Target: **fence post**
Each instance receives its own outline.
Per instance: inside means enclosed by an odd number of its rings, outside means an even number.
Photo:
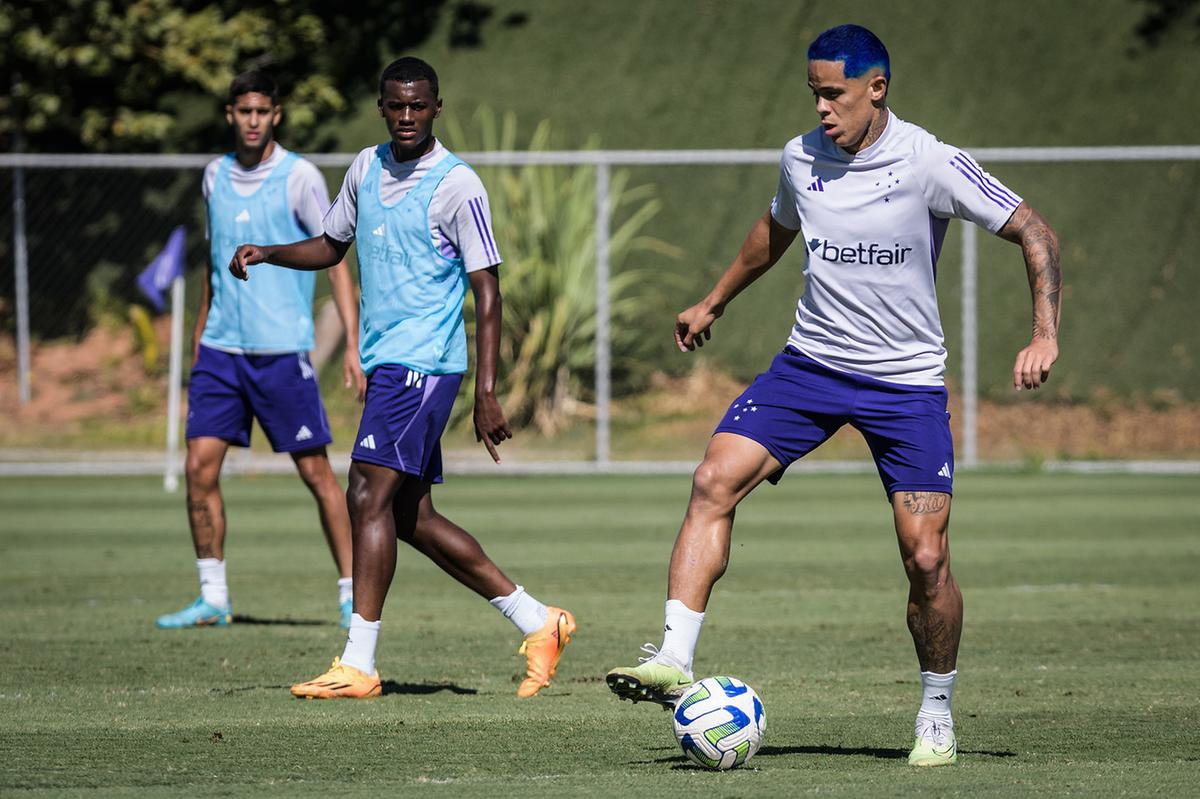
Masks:
[[[596,430],[595,463],[600,469],[608,466],[610,458],[610,365],[611,347],[609,323],[610,319],[609,296],[609,241],[610,229],[609,206],[610,164],[600,161],[596,166],[596,216],[595,225],[596,247],[596,348],[595,371],[596,401]]]
[[[178,486],[178,462],[180,407],[183,349],[184,303],[185,279],[180,275],[173,280],[171,290],[172,309],[169,362],[167,424],[167,442],[164,472],[164,491],[174,493]]]
[[[23,166],[15,166],[13,178],[13,232],[16,321],[16,332],[18,359],[19,400],[22,405],[27,405],[31,401],[30,378],[30,339],[28,261],[25,212],[25,175]]]
[[[977,439],[977,400],[978,396],[977,377],[978,352],[977,343],[977,227],[969,222],[963,222],[961,306],[962,324],[962,389],[963,443],[961,466],[974,467],[978,462]]]

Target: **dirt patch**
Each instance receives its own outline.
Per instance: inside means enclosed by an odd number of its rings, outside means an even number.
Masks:
[[[115,325],[97,325],[79,341],[57,341],[37,344],[31,347],[31,403],[20,405],[16,350],[12,337],[0,337],[0,413],[6,421],[0,436],[0,444],[34,443],[43,438],[48,445],[80,435],[96,423],[117,424],[145,421],[146,417],[164,418],[166,402],[166,374],[158,363],[147,368],[132,329]],[[161,351],[169,340],[169,318],[163,317],[153,323]]]

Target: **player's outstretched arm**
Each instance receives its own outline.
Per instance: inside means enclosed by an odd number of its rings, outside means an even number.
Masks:
[[[1048,380],[1051,367],[1058,357],[1058,334],[1061,315],[1061,276],[1059,246],[1056,233],[1038,212],[1022,202],[997,235],[1022,247],[1032,296],[1033,316],[1031,343],[1017,354],[1013,369],[1013,385],[1016,390],[1035,389]]]
[[[711,291],[702,301],[680,313],[677,317],[675,328],[675,341],[680,351],[687,352],[703,345],[711,336],[710,327],[723,313],[729,302],[774,265],[782,256],[794,240],[799,231],[789,229],[779,224],[768,210],[751,228],[736,257]]]
[[[248,266],[264,262],[302,271],[315,271],[333,266],[342,260],[351,242],[340,242],[324,234],[287,245],[264,245],[244,244],[238,247],[229,265],[230,272],[239,279],[248,280]]]
[[[358,321],[358,304],[357,295],[347,263],[343,259],[328,271],[335,306],[344,329],[345,341],[345,350],[343,358],[343,371],[344,387],[353,389],[358,401],[364,401],[366,386],[366,379],[361,367],[359,352]]]
[[[474,295],[476,312],[476,365],[474,419],[477,441],[482,441],[495,462],[500,463],[497,448],[504,440],[512,438],[512,432],[495,394],[502,315],[502,303],[499,287],[497,267],[492,267],[470,272],[468,278]]]

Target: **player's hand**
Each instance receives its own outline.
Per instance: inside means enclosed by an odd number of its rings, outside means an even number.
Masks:
[[[357,399],[360,403],[364,401],[367,383],[360,361],[357,346],[347,346],[343,358],[343,372],[344,386],[353,390]]]
[[[248,281],[248,266],[265,262],[268,256],[265,248],[250,244],[243,244],[238,247],[229,265],[230,272],[239,279]]]
[[[1018,391],[1024,389],[1035,390],[1048,380],[1051,367],[1058,358],[1058,348],[1056,340],[1044,338],[1034,338],[1029,345],[1017,354],[1013,369],[1013,388]]]
[[[474,422],[477,441],[482,441],[495,462],[500,464],[500,458],[496,449],[504,440],[512,438],[512,432],[498,401],[493,394],[477,394],[474,409]]]
[[[693,351],[698,347],[702,347],[704,343],[711,338],[711,326],[720,315],[703,303],[699,303],[683,311],[677,316],[674,335],[676,344],[681,352]]]

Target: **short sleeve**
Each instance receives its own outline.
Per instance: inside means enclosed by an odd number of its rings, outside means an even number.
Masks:
[[[346,173],[340,191],[323,218],[323,230],[326,235],[339,242],[348,243],[354,239],[357,220],[357,191],[368,170],[375,148],[371,147],[360,152]]]
[[[310,237],[320,235],[323,231],[323,219],[330,206],[327,189],[324,178],[315,165],[305,160],[300,160],[293,169],[289,177],[288,193],[290,206],[300,226]]]
[[[476,271],[500,264],[502,260],[493,232],[488,194],[477,174],[467,166],[459,166],[452,169],[438,186],[430,209],[431,223],[444,255],[453,250],[462,258],[467,272]]]
[[[788,169],[788,158],[786,151],[781,165],[779,182],[776,193],[771,204],[771,216],[780,225],[790,230],[799,231],[802,225],[799,215],[793,186]]]
[[[952,217],[970,221],[994,233],[1001,229],[1022,202],[1022,198],[988,173],[966,152],[939,142],[924,154],[924,167],[921,171],[925,179],[925,194],[928,207],[935,215],[943,218]]]

